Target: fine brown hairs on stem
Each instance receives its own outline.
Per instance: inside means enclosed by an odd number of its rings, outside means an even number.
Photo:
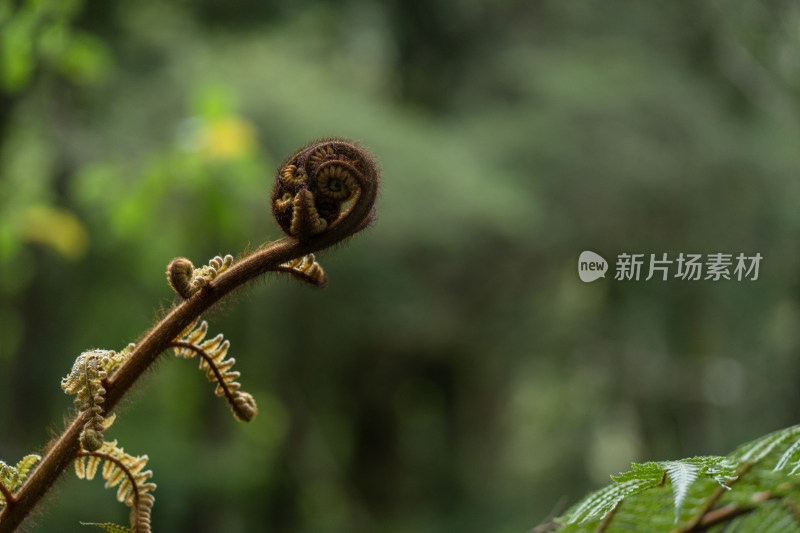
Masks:
[[[376,187],[379,175],[379,169],[372,155],[364,148],[351,140],[332,138],[319,140],[300,149],[280,166],[277,172],[272,197],[272,209],[274,217],[284,232],[302,242],[306,242],[313,236],[331,229],[353,212],[363,189],[367,187]],[[374,218],[371,211],[358,229],[365,227]]]

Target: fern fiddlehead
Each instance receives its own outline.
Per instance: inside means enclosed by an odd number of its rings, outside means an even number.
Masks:
[[[169,265],[168,278],[173,289],[180,295],[170,313],[159,321],[127,354],[125,361],[112,374],[105,368],[106,378],[93,370],[85,408],[68,425],[50,447],[40,462],[14,494],[14,504],[0,507],[0,533],[9,533],[15,530],[51,487],[70,461],[81,455],[101,453],[107,443],[99,441],[100,435],[90,433],[101,423],[93,417],[109,413],[163,352],[193,323],[207,310],[233,291],[266,272],[283,271],[320,286],[324,280],[324,274],[315,261],[298,259],[337,244],[366,228],[375,218],[374,206],[379,184],[379,168],[368,151],[356,143],[345,139],[323,139],[302,148],[279,168],[271,201],[274,216],[288,237],[263,246],[236,262],[223,260],[218,266],[210,263],[208,270],[196,269],[188,259],[178,258]],[[95,446],[101,444],[99,451],[88,451],[84,446]],[[108,416],[100,427],[107,428],[112,418]],[[95,398],[99,394],[103,402]]]
[[[306,242],[314,235],[322,233],[350,215],[365,189],[377,184],[379,170],[374,158],[362,147],[347,139],[324,139],[305,146],[288,159],[278,170],[272,195],[272,208],[275,219],[285,233],[296,238],[301,242]]]
[[[208,265],[196,269],[191,261],[183,257],[179,257],[172,260],[168,266],[167,271],[167,276],[168,282],[175,292],[183,298],[188,299],[199,290],[211,283],[216,277],[230,267],[234,259],[232,255],[227,255],[224,257],[217,256],[210,260]]]

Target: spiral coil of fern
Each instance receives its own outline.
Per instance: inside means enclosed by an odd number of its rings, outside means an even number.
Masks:
[[[378,180],[379,171],[376,162],[367,150],[350,140],[333,138],[319,140],[302,148],[289,158],[278,170],[272,195],[272,211],[277,222],[284,232],[302,243],[307,242],[316,235],[333,230],[352,218],[361,218],[363,224],[352,229],[357,231],[369,223],[374,215],[371,211]]]

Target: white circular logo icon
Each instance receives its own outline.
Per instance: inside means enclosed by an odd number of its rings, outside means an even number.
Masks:
[[[583,251],[580,255],[578,261],[578,272],[580,279],[584,282],[592,282],[602,277],[604,278],[605,274],[608,269],[608,264],[604,258],[597,254],[591,251]]]

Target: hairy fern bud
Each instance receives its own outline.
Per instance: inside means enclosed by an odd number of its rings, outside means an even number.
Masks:
[[[372,155],[364,148],[350,140],[333,138],[316,141],[302,148],[287,160],[277,171],[271,202],[274,217],[284,232],[302,242],[331,229],[348,214],[366,187],[375,188],[379,177],[379,169]],[[363,227],[369,222],[371,216],[363,223]]]
[[[194,269],[193,263],[189,260],[183,257],[179,257],[172,260],[167,267],[167,276],[168,282],[175,292],[185,299],[188,299],[195,291],[192,286],[192,281]]]
[[[217,276],[226,270],[232,265],[234,258],[230,254],[224,257],[216,256],[209,261],[209,264],[200,268],[195,268],[192,262],[186,258],[180,257],[173,259],[169,264],[167,268],[167,278],[168,282],[175,292],[184,299],[187,299],[204,287],[208,286]]]

